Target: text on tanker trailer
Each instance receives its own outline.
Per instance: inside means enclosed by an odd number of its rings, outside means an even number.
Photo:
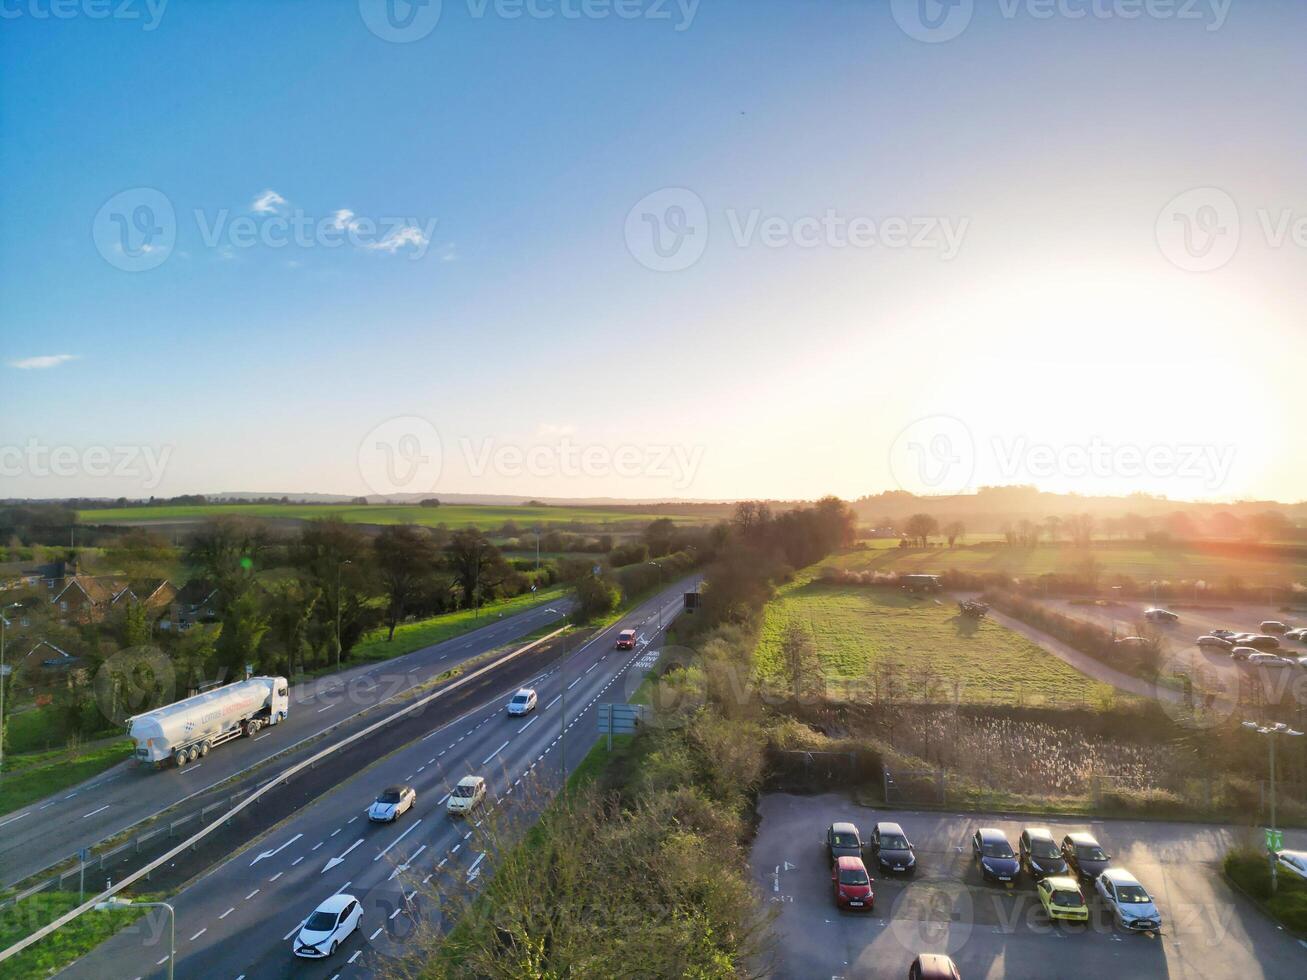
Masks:
[[[136,746],[134,759],[159,766],[171,757],[178,767],[205,755],[211,748],[244,734],[252,736],[264,725],[275,725],[286,717],[289,708],[288,685],[284,677],[253,677],[193,696],[128,719],[129,733]]]

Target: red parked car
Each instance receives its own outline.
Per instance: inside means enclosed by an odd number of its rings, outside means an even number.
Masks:
[[[633,649],[636,642],[636,631],[632,629],[627,629],[619,632],[616,643],[616,649],[623,650]]]
[[[871,911],[874,903],[874,895],[872,889],[872,881],[861,858],[849,856],[842,856],[837,859],[832,871],[832,881],[836,905],[841,910]]]

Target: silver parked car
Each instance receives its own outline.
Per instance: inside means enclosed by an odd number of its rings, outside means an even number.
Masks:
[[[1196,644],[1200,647],[1209,647],[1224,650],[1230,650],[1234,645],[1233,641],[1216,635],[1204,635],[1197,638]]]

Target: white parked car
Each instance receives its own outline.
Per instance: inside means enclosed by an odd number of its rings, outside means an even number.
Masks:
[[[1270,620],[1261,622],[1260,628],[1263,634],[1284,634],[1290,629],[1286,624],[1280,621],[1275,621]]]
[[[1105,904],[1112,912],[1115,920],[1121,927],[1133,931],[1159,931],[1161,924],[1161,918],[1153,899],[1132,874],[1122,868],[1108,868],[1099,875],[1095,882],[1095,888]]]
[[[535,709],[537,705],[537,692],[531,688],[521,688],[514,695],[508,704],[507,711],[510,716],[522,716]]]
[[[1276,865],[1280,873],[1303,880],[1307,880],[1307,851],[1295,850],[1281,850],[1276,852]]]
[[[1259,651],[1247,656],[1248,665],[1272,668],[1284,668],[1298,665],[1297,661],[1274,654]]]
[[[1236,645],[1231,649],[1230,654],[1231,658],[1235,660],[1242,660],[1247,661],[1251,656],[1262,654],[1256,648],[1240,645]]]
[[[1197,638],[1196,644],[1200,647],[1211,647],[1223,650],[1230,650],[1234,645],[1232,641],[1215,635],[1205,635]]]
[[[1159,608],[1150,608],[1144,611],[1144,618],[1151,622],[1158,622],[1173,623],[1179,621],[1179,616],[1171,611]]]
[[[362,916],[362,910],[358,901],[349,894],[339,893],[322,902],[304,923],[293,941],[293,951],[296,956],[307,958],[324,958],[334,954],[338,948],[359,926]]]
[[[387,787],[368,809],[367,813],[370,820],[376,822],[392,822],[415,805],[416,793],[414,787],[404,784]]]
[[[1307,628],[1296,628],[1290,630],[1284,634],[1284,638],[1301,642],[1307,642]]]
[[[461,779],[448,798],[447,811],[450,815],[461,816],[470,813],[484,801],[486,794],[486,783],[483,777],[475,776],[466,776]]]

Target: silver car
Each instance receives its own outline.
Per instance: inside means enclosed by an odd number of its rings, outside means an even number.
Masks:
[[[1122,928],[1139,932],[1157,932],[1162,924],[1160,914],[1152,898],[1133,875],[1121,868],[1109,868],[1100,874],[1095,882],[1095,889],[1105,904],[1112,912],[1114,919]]]
[[[1214,635],[1205,635],[1197,638],[1196,642],[1199,647],[1211,647],[1223,650],[1230,650],[1234,645],[1233,641]]]

